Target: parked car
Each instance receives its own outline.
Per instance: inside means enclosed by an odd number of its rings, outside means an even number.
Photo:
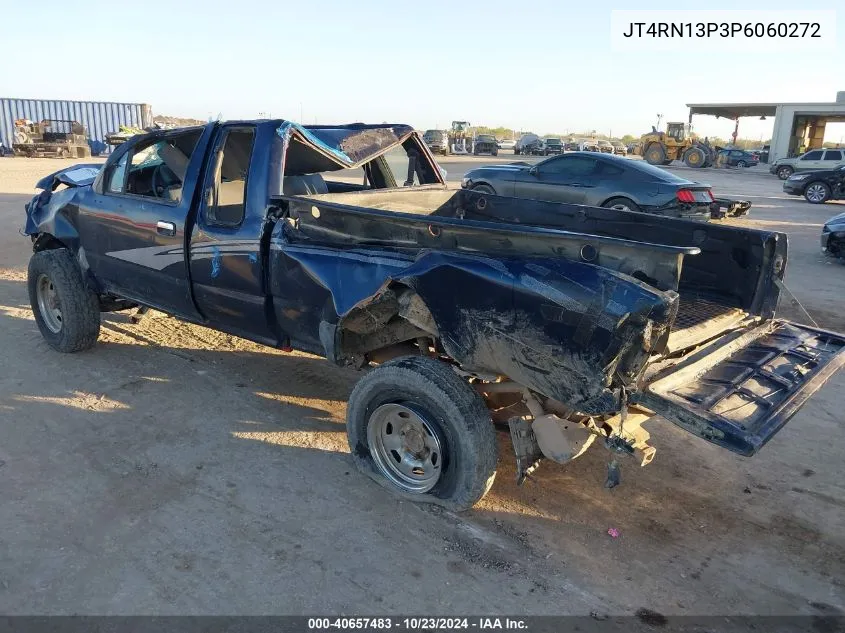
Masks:
[[[564,147],[561,139],[553,137],[546,137],[543,141],[544,146],[543,150],[543,154],[547,156],[552,155],[562,154],[564,150]]]
[[[517,155],[542,155],[544,148],[543,140],[539,136],[529,133],[521,136],[515,145],[514,152]]]
[[[821,239],[821,246],[823,251],[829,255],[845,260],[845,213],[841,213],[829,219],[822,228]]]
[[[779,159],[772,163],[769,170],[771,174],[775,174],[782,180],[786,180],[795,172],[834,169],[845,164],[845,151],[840,149],[817,149],[806,152],[799,157]]]
[[[478,134],[473,141],[473,155],[477,155],[488,154],[494,156],[498,156],[498,143],[493,135],[483,134]]]
[[[564,149],[566,152],[581,151],[581,141],[576,141],[570,140],[564,144]]]
[[[614,154],[625,156],[627,155],[627,149],[625,145],[619,142],[613,144]]]
[[[819,204],[838,199],[845,199],[845,164],[835,169],[796,173],[790,176],[783,184],[783,191],[791,195],[804,196],[807,201],[814,204]]]
[[[602,153],[606,153],[613,154],[614,150],[613,144],[608,141],[604,140],[597,140],[596,144]]]
[[[711,217],[711,206],[714,201],[710,186],[685,179],[642,161],[634,161],[602,153],[577,152],[549,158],[533,166],[517,164],[481,167],[467,172],[462,181],[462,187],[498,195],[593,206],[707,220]]]
[[[429,129],[431,130],[426,130],[423,136],[423,140],[432,152],[446,156],[450,153],[448,132],[444,130]]]
[[[596,152],[600,153],[601,149],[597,142],[592,140],[585,140],[580,143],[579,151]]]
[[[733,167],[737,167],[742,168],[754,166],[759,164],[759,156],[747,151],[738,149],[726,149],[721,150],[720,154],[724,156],[726,165]]]
[[[523,480],[543,457],[566,464],[593,443],[646,465],[655,457],[644,426],[653,414],[723,448],[747,456],[756,453],[845,360],[845,337],[773,318],[788,255],[786,235],[772,231],[700,223],[640,213],[494,196],[478,190],[449,190],[421,137],[405,125],[302,126],[284,120],[227,122],[135,136],[118,146],[103,165],[74,165],[38,181],[40,192],[27,203],[25,231],[33,246],[26,282],[36,325],[48,345],[59,352],[78,352],[96,345],[102,313],[150,306],[182,319],[286,351],[303,350],[364,373],[349,397],[346,418],[351,459],[362,472],[403,495],[461,511],[485,496],[495,477],[499,444],[492,421],[510,423],[518,476]],[[335,173],[363,168],[367,180],[334,177]],[[120,362],[119,355],[105,354],[97,363]],[[673,185],[658,172],[659,188]],[[584,160],[573,154],[549,161]]]
[[[516,144],[516,140],[512,139],[505,139],[507,140],[502,140],[498,142],[499,149],[513,150]]]

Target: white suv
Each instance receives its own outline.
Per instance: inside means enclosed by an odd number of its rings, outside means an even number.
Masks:
[[[795,172],[804,171],[834,169],[845,164],[845,149],[817,149],[809,151],[799,157],[776,160],[770,167],[770,173],[776,174],[781,180],[785,180]]]

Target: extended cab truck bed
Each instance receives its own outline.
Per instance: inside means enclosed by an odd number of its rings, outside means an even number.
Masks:
[[[448,191],[429,150],[407,125],[303,127],[280,120],[222,123],[133,137],[115,151],[102,169],[78,165],[40,181],[42,192],[27,205],[26,233],[32,237],[35,251],[29,267],[29,290],[36,321],[49,345],[66,352],[89,348],[96,342],[101,311],[153,307],[182,318],[282,349],[294,348],[320,354],[335,363],[368,369],[350,396],[346,421],[353,458],[362,470],[398,492],[461,509],[473,505],[491,486],[498,458],[492,421],[509,423],[521,478],[544,456],[563,463],[581,454],[598,436],[610,450],[632,454],[644,465],[655,455],[642,424],[656,413],[697,435],[743,455],[753,455],[845,359],[843,336],[773,319],[786,260],[786,235],[612,210],[490,196],[469,191]]]

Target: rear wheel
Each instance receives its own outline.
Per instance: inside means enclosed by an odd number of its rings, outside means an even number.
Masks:
[[[613,198],[605,202],[601,207],[624,211],[641,211],[640,207],[630,199],[622,197],[616,197],[618,198]]]
[[[831,192],[829,187],[824,182],[816,181],[808,184],[805,189],[804,196],[807,201],[813,204],[820,204],[826,202],[830,197]]]
[[[706,158],[704,151],[694,146],[686,151],[683,158],[684,163],[689,167],[694,168],[698,168],[703,166]]]
[[[478,393],[446,363],[422,356],[407,356],[390,361],[370,371],[355,386],[348,403],[347,430],[352,457],[359,469],[390,489],[419,501],[434,502],[455,510],[468,510],[487,493],[495,478],[497,451],[495,433],[488,410]]]
[[[28,288],[31,305],[36,322],[42,335],[50,346],[61,352],[76,352],[91,348],[97,342],[100,326],[100,312],[97,296],[85,283],[78,264],[66,248],[36,252],[30,260],[28,270]]]
[[[777,169],[777,175],[781,180],[785,180],[789,178],[794,172],[793,168],[786,166],[782,166]]]
[[[644,154],[644,158],[649,164],[656,165],[665,164],[666,158],[666,152],[662,145],[658,143],[653,143],[649,145]]]

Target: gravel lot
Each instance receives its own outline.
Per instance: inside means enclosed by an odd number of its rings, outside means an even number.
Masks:
[[[602,487],[608,455],[598,447],[567,467],[545,462],[532,482],[516,488],[509,439],[502,433],[500,469],[494,489],[478,508],[459,516],[397,500],[353,469],[344,437],[345,402],[358,375],[306,354],[285,354],[155,313],[136,327],[123,314],[105,317],[99,344],[92,352],[64,356],[47,349],[32,319],[24,282],[30,242],[20,235],[24,205],[36,179],[68,164],[51,159],[0,159],[0,517],[0,612],[7,614],[174,614],[415,613],[630,614],[643,607],[665,614],[845,614],[845,486],[842,479],[845,372],[834,377],[756,458],[742,459],[657,420],[647,425],[658,454],[650,467],[623,466],[623,484],[609,492]],[[787,232],[791,246],[787,284],[822,326],[845,331],[845,266],[823,258],[817,244],[822,223],[845,205],[812,206],[781,193],[781,182],[765,173],[682,171],[713,185],[717,193],[752,199],[752,215],[735,223]],[[452,157],[442,161],[453,181],[480,160]],[[783,313],[801,317],[787,301]]]

